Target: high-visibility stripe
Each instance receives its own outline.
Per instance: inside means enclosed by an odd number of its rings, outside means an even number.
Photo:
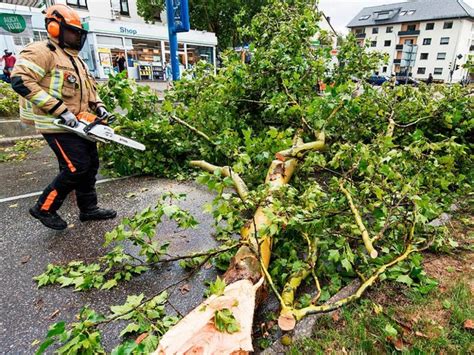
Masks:
[[[51,76],[50,90],[49,93],[54,97],[58,99],[62,99],[62,89],[64,81],[63,71],[56,69],[55,69],[51,71],[52,78]]]
[[[57,140],[56,138],[55,141],[62,155],[66,162],[68,167],[73,174],[76,170],[76,169],[70,160],[65,153],[61,146]]]
[[[52,190],[48,195],[44,203],[41,208],[42,211],[49,211],[50,208],[56,198],[58,194],[56,190]]]
[[[44,91],[40,91],[31,98],[31,102],[35,104],[35,105],[39,107],[43,107],[47,102],[49,100],[53,97]]]
[[[16,63],[16,65],[24,66],[32,70],[38,74],[42,79],[45,75],[45,70],[36,64],[32,62],[22,58],[20,58]]]

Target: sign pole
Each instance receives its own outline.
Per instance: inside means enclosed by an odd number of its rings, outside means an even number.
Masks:
[[[166,0],[167,14],[169,38],[170,50],[170,57],[173,81],[179,80],[180,76],[180,64],[178,58],[178,46],[177,33],[182,32],[187,32],[190,30],[188,0]]]

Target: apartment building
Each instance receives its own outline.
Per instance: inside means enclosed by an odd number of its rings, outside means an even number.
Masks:
[[[388,64],[383,66],[379,70],[379,75],[390,75],[394,73],[401,75],[411,74],[415,79],[426,80],[431,73],[435,81],[452,82],[457,82],[467,79],[469,74],[462,66],[470,57],[474,56],[474,10],[461,0],[416,0],[405,2],[364,8],[358,14],[347,26],[355,35],[361,45],[369,45],[369,49],[383,52],[388,54],[389,58]]]
[[[89,32],[88,37],[81,54],[87,64],[96,77],[103,79],[107,78],[109,73],[117,70],[117,58],[123,54],[126,59],[128,76],[139,80],[164,80],[164,66],[170,61],[170,52],[168,38],[168,30],[164,14],[157,14],[155,24],[146,23],[137,13],[136,0],[1,0],[0,5],[0,16],[21,16],[28,30],[23,33],[16,33],[0,32],[0,50],[7,48],[17,53],[27,44],[33,41],[43,40],[47,38],[44,22],[44,15],[40,12],[47,6],[53,4],[65,4],[76,9],[83,20],[84,26]],[[215,65],[216,61],[216,53],[217,39],[214,33],[203,31],[192,30],[178,35],[179,44],[178,53],[182,66],[189,67],[199,60],[205,60]]]

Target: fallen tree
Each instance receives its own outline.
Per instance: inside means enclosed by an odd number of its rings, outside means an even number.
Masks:
[[[175,319],[164,321],[162,313],[151,319],[142,316],[149,302],[161,305],[154,297],[132,299],[111,316],[82,318],[73,331],[63,329],[61,341],[67,345],[80,336],[90,339],[101,324],[117,319],[134,319],[116,351],[154,351],[166,353],[219,351],[228,352],[252,351],[251,333],[254,307],[262,298],[262,292],[273,291],[280,303],[279,326],[284,330],[291,330],[297,321],[308,314],[328,311],[359,299],[378,279],[402,283],[425,294],[437,286],[422,270],[420,251],[429,247],[435,250],[451,248],[450,240],[444,229],[430,226],[428,222],[450,208],[451,203],[472,193],[472,161],[473,99],[460,86],[383,87],[377,91],[362,81],[380,65],[381,55],[365,52],[351,36],[342,42],[337,59],[338,65],[333,64],[327,34],[318,28],[318,14],[313,5],[305,1],[272,1],[242,33],[252,40],[252,61],[245,65],[234,52],[223,55],[224,66],[213,76],[203,62],[195,67],[192,80],[183,79],[169,92],[157,113],[155,93],[117,76],[101,89],[104,100],[110,108],[120,106],[126,113],[118,116],[116,130],[147,144],[147,150],[144,154],[117,147],[106,147],[101,156],[117,173],[141,173],[177,177],[203,170],[197,180],[217,193],[213,203],[206,207],[215,218],[215,237],[224,244],[216,250],[166,259],[166,246],[158,246],[155,239],[156,229],[164,216],[175,220],[181,228],[193,227],[197,222],[185,211],[161,201],[155,206],[128,218],[105,237],[108,243],[128,240],[140,247],[139,255],[129,255],[116,248],[98,263],[52,266],[38,278],[40,284],[74,285],[76,289],[111,288],[160,262],[182,259],[184,266],[198,268],[210,260],[229,261],[224,275],[213,284],[213,294],[172,329]],[[330,305],[324,302],[354,280],[360,280],[360,287],[351,295]],[[316,37],[322,45],[314,46],[311,39]],[[53,331],[47,341],[57,342]],[[325,91],[320,90],[320,83],[328,84]]]

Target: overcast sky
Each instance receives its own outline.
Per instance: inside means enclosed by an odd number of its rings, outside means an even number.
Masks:
[[[331,22],[336,31],[346,33],[347,31],[346,26],[359,11],[364,7],[381,5],[386,4],[404,2],[403,0],[320,0],[320,6],[326,15],[327,16],[331,17]],[[469,6],[474,7],[474,0],[464,0]]]

